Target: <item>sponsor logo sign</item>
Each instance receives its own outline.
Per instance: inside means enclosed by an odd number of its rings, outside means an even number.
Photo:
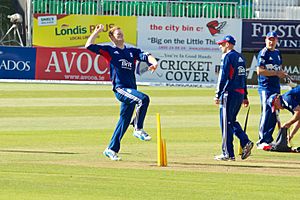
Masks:
[[[55,15],[53,16],[39,16],[38,19],[38,26],[45,26],[56,25],[57,23],[57,16]]]
[[[277,48],[283,50],[292,51],[296,50],[300,50],[300,21],[294,20],[243,20],[242,28],[243,32],[242,37],[242,46],[243,50],[247,50],[260,49],[265,46],[265,38],[268,32],[272,31],[276,31],[278,38]]]
[[[299,58],[298,60],[299,55],[297,54],[282,54],[283,63],[282,68],[282,69],[286,72],[292,77],[295,82],[300,83],[300,67]],[[244,55],[246,59],[247,73],[247,84],[252,85],[257,85],[257,75],[256,71],[257,65],[257,53],[253,53],[245,52],[242,54]],[[281,83],[283,83],[286,81],[283,79],[281,79]]]
[[[215,43],[218,40],[229,34],[234,36],[237,42],[235,48],[239,53],[241,49],[241,31],[242,19],[200,19],[180,18],[180,20],[175,20],[171,17],[138,17],[138,47],[144,49],[151,51],[154,50],[165,50],[186,52],[187,51],[202,51],[219,52],[219,46]]]
[[[206,25],[208,29],[212,36],[217,35],[215,34],[220,34],[225,26],[226,26],[227,22],[225,21],[220,22],[217,20],[213,20],[209,22]]]
[[[33,20],[33,45],[43,47],[83,47],[87,40],[98,24],[104,24],[104,31],[96,38],[95,43],[110,43],[110,39],[108,36],[108,32],[111,27],[116,26],[121,27],[124,33],[127,43],[131,45],[136,46],[136,34],[137,26],[136,28],[137,21],[135,16],[126,17],[114,16],[105,16],[83,15],[55,15],[35,14]]]
[[[109,74],[110,70],[107,61],[101,56],[93,53],[85,49],[65,48],[43,48],[39,47],[41,48],[37,48],[37,62],[36,79],[41,80],[65,80],[88,81],[110,81]]]
[[[218,75],[217,73],[220,67],[221,57],[221,53],[216,53],[200,52],[202,53],[184,52],[184,53],[176,51],[155,51],[151,53],[158,59],[158,66],[157,70],[153,73],[147,70],[147,66],[144,62],[140,64],[145,66],[139,66],[140,71],[137,76],[137,81],[142,82],[152,82],[186,84],[215,84],[217,81]]]
[[[35,77],[35,68],[36,50],[35,48],[19,47],[8,47],[0,46],[0,78],[3,79],[34,79]]]

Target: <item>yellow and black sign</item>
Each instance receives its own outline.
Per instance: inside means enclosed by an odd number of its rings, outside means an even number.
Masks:
[[[110,42],[110,40],[107,33],[111,27],[116,26],[121,27],[124,33],[126,43],[136,46],[137,19],[135,16],[131,17],[109,16],[102,16],[80,15],[45,15],[38,14],[34,15],[33,38],[33,46],[52,47],[83,47],[85,44],[87,39],[94,30],[97,24],[103,24],[105,28],[103,34],[102,32],[96,40],[96,43],[106,43]]]

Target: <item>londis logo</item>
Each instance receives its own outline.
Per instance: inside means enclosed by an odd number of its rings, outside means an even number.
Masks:
[[[74,28],[69,28],[69,25],[65,24],[63,24],[59,30],[59,28],[55,28],[55,35],[60,36],[71,35],[86,34],[87,32],[87,28],[85,27],[77,26]]]
[[[111,28],[115,26],[115,24],[104,24],[104,27],[103,32],[108,32]],[[92,33],[95,29],[97,25],[90,25],[90,33]]]

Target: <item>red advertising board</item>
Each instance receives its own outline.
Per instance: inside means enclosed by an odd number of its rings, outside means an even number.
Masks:
[[[101,56],[93,53],[85,49],[71,48],[37,48],[36,55],[36,80],[65,80],[88,81],[110,81],[109,74],[109,67],[107,61]]]

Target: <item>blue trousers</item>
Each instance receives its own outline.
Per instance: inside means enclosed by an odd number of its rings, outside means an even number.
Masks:
[[[128,88],[117,88],[115,92],[116,97],[121,103],[120,113],[120,117],[113,134],[110,143],[108,147],[109,148],[118,153],[120,149],[120,146],[121,140],[125,133],[131,121],[132,117],[135,108],[136,106],[136,115],[134,121],[134,125],[135,129],[142,129],[150,100],[148,96],[145,94],[134,89]]]
[[[222,150],[223,154],[228,156],[231,157],[235,157],[234,152],[233,139],[233,135],[236,135],[237,137],[240,141],[241,146],[244,147],[249,141],[249,139],[247,135],[242,129],[240,125],[236,120],[236,118],[241,107],[243,100],[243,95],[237,92],[233,92],[229,93],[225,93],[221,96],[220,111],[220,124],[222,135]]]
[[[261,115],[259,129],[259,141],[256,143],[271,143],[273,140],[272,134],[273,134],[277,121],[276,114],[276,112],[272,113],[272,111],[271,107],[267,105],[267,99],[275,92],[272,92],[264,90],[259,90],[260,99],[261,105]]]

